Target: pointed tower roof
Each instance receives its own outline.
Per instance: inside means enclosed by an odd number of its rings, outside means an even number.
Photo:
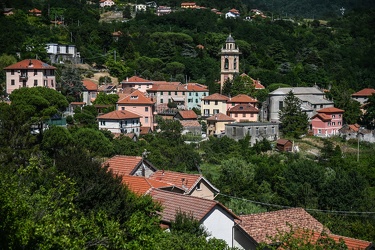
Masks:
[[[226,40],[226,43],[235,43],[235,41],[233,37],[231,35],[230,33]]]

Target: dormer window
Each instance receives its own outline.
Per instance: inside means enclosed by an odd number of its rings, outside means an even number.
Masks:
[[[131,96],[131,99],[135,100],[133,99],[138,99],[138,96]]]

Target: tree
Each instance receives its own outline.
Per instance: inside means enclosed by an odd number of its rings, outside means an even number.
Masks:
[[[302,111],[301,105],[301,101],[294,95],[291,90],[287,95],[284,100],[284,106],[279,112],[281,126],[280,131],[286,136],[290,136],[298,138],[302,135],[306,134],[308,129],[308,118],[307,114]]]
[[[375,129],[375,94],[372,94],[365,103],[365,108],[364,106],[365,113],[363,117],[363,121],[365,125],[366,125],[368,129]]]
[[[16,63],[17,61],[15,57],[10,55],[4,54],[3,53],[0,57],[0,69],[2,69],[8,66]],[[5,72],[3,69],[0,73],[0,97],[5,94],[6,83],[5,80],[6,80],[5,76]]]
[[[57,87],[61,92],[64,95],[72,101],[80,101],[81,98],[81,94],[84,88],[82,80],[82,78],[77,68],[75,68],[72,66],[67,66],[62,69],[61,76],[58,83]]]

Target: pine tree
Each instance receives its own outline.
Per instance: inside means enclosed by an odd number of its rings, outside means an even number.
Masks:
[[[308,118],[307,114],[302,111],[301,105],[301,101],[294,95],[292,91],[290,91],[284,100],[284,107],[279,111],[279,115],[281,123],[280,131],[286,136],[291,136],[297,138],[307,133],[308,125]]]

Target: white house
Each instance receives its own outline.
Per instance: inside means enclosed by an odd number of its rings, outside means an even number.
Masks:
[[[62,63],[65,61],[69,61],[73,63],[80,63],[81,61],[80,53],[77,49],[75,45],[64,45],[53,43],[47,43],[46,46],[47,53],[50,59],[51,63]]]
[[[169,226],[175,219],[176,213],[179,211],[184,212],[191,215],[202,224],[210,235],[209,237],[213,237],[224,240],[230,247],[233,246],[233,228],[235,225],[235,220],[239,218],[222,204],[217,201],[186,195],[166,191],[157,189],[153,189],[149,193],[154,201],[159,202],[163,207],[161,223]]]
[[[141,116],[138,115],[124,110],[116,110],[99,116],[97,117],[99,125],[99,129],[108,130],[112,132],[113,133],[121,133],[125,134],[130,133],[134,133],[138,136],[139,136],[140,130],[140,120]]]
[[[110,7],[116,4],[115,3],[113,0],[100,0],[99,5],[101,5],[99,6],[103,8],[104,7],[108,7],[106,6]]]
[[[14,90],[23,87],[45,87],[55,89],[56,83],[55,76],[55,72],[56,68],[45,63],[39,60],[33,59],[25,59],[25,60],[15,63],[3,69],[6,71],[6,93],[9,94]]]
[[[268,117],[269,121],[274,122],[279,122],[279,111],[285,106],[284,99],[291,90],[297,98],[301,100],[301,105],[302,111],[306,112],[309,118],[316,114],[316,111],[323,108],[334,107],[333,101],[326,99],[325,93],[316,87],[294,87],[290,88],[279,88],[274,91],[269,93],[267,101],[266,108],[268,110]],[[261,114],[265,117],[267,117],[267,115]]]
[[[236,18],[240,17],[240,15],[239,11],[233,8],[234,9],[229,10],[225,15],[225,18]]]

